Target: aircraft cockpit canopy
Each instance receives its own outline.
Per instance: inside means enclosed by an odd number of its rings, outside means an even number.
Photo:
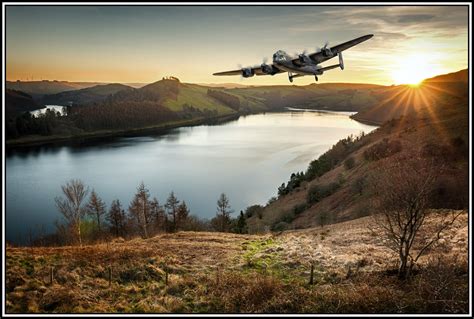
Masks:
[[[273,60],[277,62],[284,61],[286,60],[286,53],[284,51],[280,50],[276,52],[273,56]]]

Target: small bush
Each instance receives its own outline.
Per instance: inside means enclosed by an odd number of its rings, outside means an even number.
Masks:
[[[282,231],[287,229],[289,225],[288,223],[281,221],[283,222],[279,222],[273,225],[272,224],[271,230],[274,231]]]
[[[351,187],[354,194],[362,195],[364,190],[365,189],[367,185],[366,178],[363,176],[362,176],[358,178],[352,183]]]
[[[294,221],[296,217],[294,213],[292,211],[288,213],[283,216],[282,221],[289,224],[293,221]]]
[[[307,203],[310,205],[320,201],[320,200],[331,195],[335,192],[340,188],[340,184],[335,182],[333,182],[326,185],[314,185],[309,188],[307,195]]]
[[[390,156],[401,151],[402,147],[401,142],[397,140],[389,141],[386,137],[382,141],[373,145],[366,150],[365,150],[363,154],[365,159],[371,161],[376,161]]]
[[[306,210],[307,206],[307,204],[305,203],[300,203],[302,204],[298,204],[293,207],[293,211],[294,215],[298,215]]]
[[[355,167],[355,160],[352,156],[348,158],[344,161],[344,167],[347,169],[345,170],[349,170]]]

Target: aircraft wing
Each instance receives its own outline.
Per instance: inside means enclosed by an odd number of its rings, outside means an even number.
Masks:
[[[239,69],[239,70],[228,71],[213,73],[213,75],[218,76],[223,76],[238,75],[242,75],[242,70]]]
[[[222,76],[239,75],[243,75],[243,69],[239,69],[239,70],[226,71],[222,72],[213,73],[213,75],[218,76]],[[268,75],[270,74],[266,73],[263,72],[261,67],[259,66],[257,67],[247,68],[251,69],[253,74],[256,75]],[[272,73],[275,74],[279,73],[284,72],[273,65],[271,64],[268,66],[271,67],[273,71]]]
[[[323,52],[317,52],[309,55],[309,58],[315,62],[316,63],[321,63],[332,58],[337,56],[338,53],[343,51],[352,47],[373,37],[373,34],[369,34],[346,42],[335,46],[330,48],[333,55],[328,57],[324,56]],[[298,59],[295,59],[294,62],[298,63]]]

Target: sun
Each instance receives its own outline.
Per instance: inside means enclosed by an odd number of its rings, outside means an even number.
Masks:
[[[402,58],[397,62],[393,64],[393,68],[391,74],[393,80],[395,84],[409,84],[414,86],[418,85],[425,79],[442,73],[441,68],[435,63],[432,60],[429,56],[421,55],[411,55]]]

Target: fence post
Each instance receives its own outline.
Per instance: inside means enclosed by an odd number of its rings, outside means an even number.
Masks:
[[[314,284],[314,264],[312,263],[311,262],[310,278],[309,284],[312,285]]]
[[[109,287],[111,287],[112,281],[112,270],[110,265],[108,268],[108,275]]]

